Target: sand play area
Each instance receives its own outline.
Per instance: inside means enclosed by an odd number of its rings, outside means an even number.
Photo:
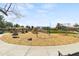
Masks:
[[[21,34],[20,32],[19,37],[20,38],[12,38],[12,34],[11,33],[7,33],[2,36],[1,39],[1,40],[11,44],[25,45],[28,46],[51,46],[64,45],[75,43],[79,42],[79,39],[77,38],[79,38],[77,34],[69,34],[65,35],[64,33],[62,34],[58,33],[54,34],[56,33],[52,34],[49,34],[51,35],[44,33],[40,33],[40,31],[37,38],[36,34],[34,34],[30,32],[29,33]],[[30,41],[27,39],[32,38],[32,40]]]

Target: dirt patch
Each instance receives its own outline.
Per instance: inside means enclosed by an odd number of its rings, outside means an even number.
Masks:
[[[52,46],[63,45],[75,43],[79,42],[79,41],[78,37],[74,37],[76,36],[76,34],[70,35],[72,34],[67,35],[61,34],[49,34],[51,35],[44,33],[39,33],[37,38],[36,34],[32,34],[30,31],[29,33],[21,34],[19,34],[19,38],[12,38],[12,34],[10,33],[3,35],[0,39],[8,43],[15,44],[24,45],[31,46],[29,45],[36,46]],[[31,38],[30,41],[27,39]]]

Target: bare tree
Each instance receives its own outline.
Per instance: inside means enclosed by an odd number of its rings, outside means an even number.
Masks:
[[[13,14],[17,17],[14,19],[24,17],[20,12],[17,7],[17,4],[10,3],[8,4],[9,3],[3,5],[5,6],[1,7],[0,8],[0,13],[1,11],[4,15],[8,16],[9,14]]]
[[[7,12],[8,12],[12,4],[11,2],[8,7],[7,3],[4,7],[5,8],[0,8],[0,11],[7,16],[8,16]]]

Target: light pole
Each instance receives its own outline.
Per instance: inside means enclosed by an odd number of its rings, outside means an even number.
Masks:
[[[48,33],[50,39],[50,33],[51,25],[51,21],[49,21],[49,27],[48,25],[49,29],[48,27]]]

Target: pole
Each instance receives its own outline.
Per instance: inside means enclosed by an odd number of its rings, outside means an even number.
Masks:
[[[49,30],[48,28],[49,38],[50,36],[50,31],[51,25],[51,21],[49,21]]]

